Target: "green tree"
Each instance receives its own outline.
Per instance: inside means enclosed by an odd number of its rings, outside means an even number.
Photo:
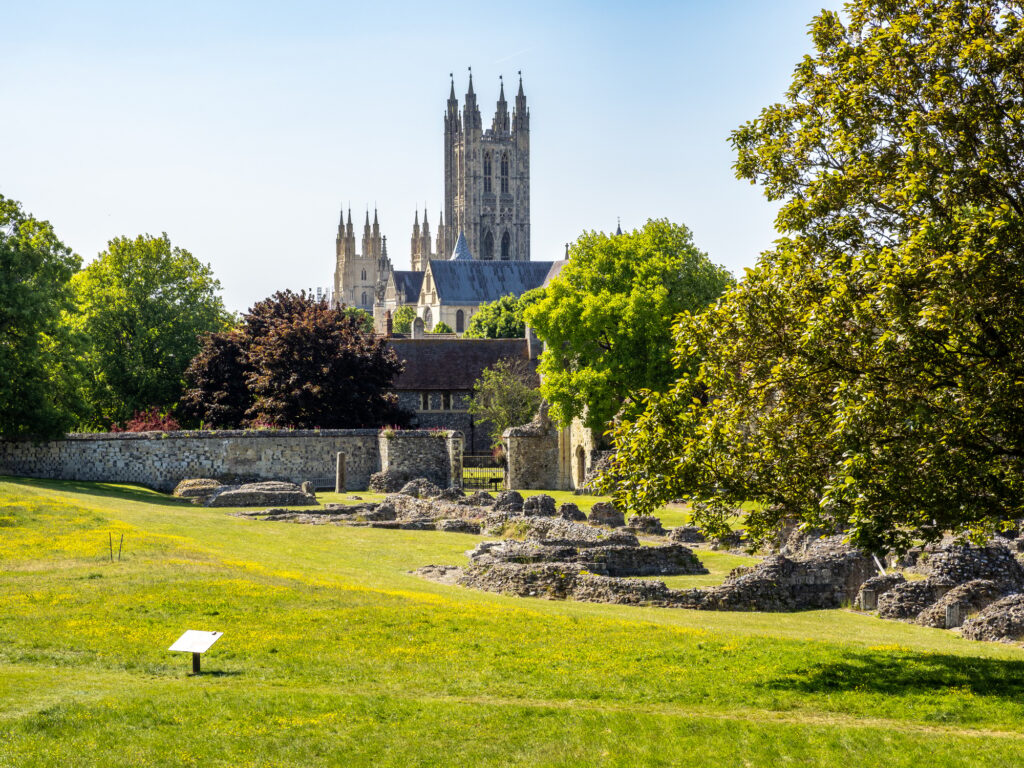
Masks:
[[[412,324],[417,315],[415,307],[408,305],[403,305],[394,312],[392,318],[392,330],[394,333],[406,335],[410,334],[412,329]]]
[[[0,438],[40,437],[58,436],[74,422],[75,380],[68,328],[61,323],[61,315],[72,306],[69,282],[81,263],[79,257],[59,240],[48,222],[40,221],[25,213],[19,203],[0,195]]]
[[[211,270],[185,250],[172,246],[166,234],[159,237],[116,238],[108,243],[108,250],[72,279],[78,311],[73,321],[90,342],[85,361],[88,374],[87,389],[94,423],[106,425],[127,420],[136,411],[144,411],[154,406],[162,409],[176,404],[182,391],[184,370],[200,348],[199,334],[227,329],[230,319],[218,294],[220,287]]]
[[[510,294],[491,302],[482,303],[471,319],[464,336],[468,338],[523,338],[525,334],[525,326],[524,315],[525,309],[540,300],[543,295],[543,289],[536,289],[525,293],[518,298]]]
[[[1024,178],[1024,28],[1021,5],[987,0],[856,0],[846,6],[847,22],[827,10],[814,19],[811,31],[816,51],[798,65],[785,102],[769,107],[733,134],[739,177],[763,184],[769,199],[783,202],[776,222],[782,238],[712,312],[685,319],[677,333],[679,363],[685,374],[668,394],[651,395],[644,415],[621,426],[615,438],[620,453],[610,481],[623,505],[644,512],[666,499],[689,495],[699,521],[713,531],[744,501],[747,526],[756,537],[766,538],[787,518],[828,530],[849,530],[854,542],[869,549],[904,548],[916,539],[935,540],[947,529],[980,538],[1024,515]]]
[[[449,334],[454,332],[452,328],[447,323],[443,321],[438,321],[431,330],[432,333],[440,334],[442,333]]]
[[[475,384],[468,410],[476,419],[485,420],[493,444],[500,444],[502,432],[509,427],[529,422],[538,410],[541,400],[537,376],[525,361],[520,359],[504,359],[483,370],[481,377]]]
[[[645,389],[662,390],[670,387],[676,376],[672,363],[672,320],[683,311],[700,311],[717,298],[731,282],[731,276],[695,247],[688,228],[662,220],[649,220],[643,229],[614,237],[595,232],[585,233],[571,248],[569,260],[538,301],[525,310],[525,319],[547,346],[540,361],[541,391],[556,421],[564,425],[580,415],[588,427],[601,430],[627,402],[637,400]]]

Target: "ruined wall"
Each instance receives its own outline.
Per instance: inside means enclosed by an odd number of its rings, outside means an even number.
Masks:
[[[74,434],[60,440],[38,443],[0,441],[0,474],[40,478],[137,484],[168,492],[182,479],[200,477],[264,480],[276,479],[300,482],[319,477],[334,477],[337,452],[346,454],[346,489],[365,490],[371,474],[381,469],[379,430],[241,430]],[[452,438],[435,438],[432,433],[400,432],[398,439],[390,443],[395,461],[407,467],[422,459],[433,465],[439,462],[433,453],[404,448],[406,443],[416,447],[432,439],[444,454],[443,461],[450,476],[454,458],[449,454],[456,449]],[[458,444],[458,475],[461,479],[461,440]]]
[[[378,438],[378,448],[381,470],[404,472],[411,477],[424,477],[443,489],[452,486],[461,487],[463,438],[461,433],[446,431],[416,431],[382,430]]]

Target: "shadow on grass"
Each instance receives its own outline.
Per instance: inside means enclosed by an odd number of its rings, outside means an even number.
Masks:
[[[1024,661],[894,651],[890,652],[854,652],[845,655],[841,661],[816,663],[766,683],[766,687],[822,694],[850,691],[866,691],[891,696],[937,693],[954,689],[980,696],[996,697],[1018,701],[1024,697]]]
[[[95,496],[156,505],[180,507],[193,505],[188,500],[175,498],[141,486],[137,486],[78,481],[29,478],[0,475],[0,480],[16,485]]]

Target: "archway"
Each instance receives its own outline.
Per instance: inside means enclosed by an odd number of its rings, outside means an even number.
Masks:
[[[430,307],[425,307],[423,314],[423,320],[426,330],[431,330],[433,327],[432,312]]]
[[[585,484],[586,474],[586,463],[585,452],[583,446],[577,446],[576,451],[576,489],[581,488]]]

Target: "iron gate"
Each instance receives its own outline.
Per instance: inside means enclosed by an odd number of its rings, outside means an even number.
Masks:
[[[505,468],[503,462],[488,454],[482,455],[463,455],[463,489],[468,490],[484,490],[494,492],[505,490]]]

